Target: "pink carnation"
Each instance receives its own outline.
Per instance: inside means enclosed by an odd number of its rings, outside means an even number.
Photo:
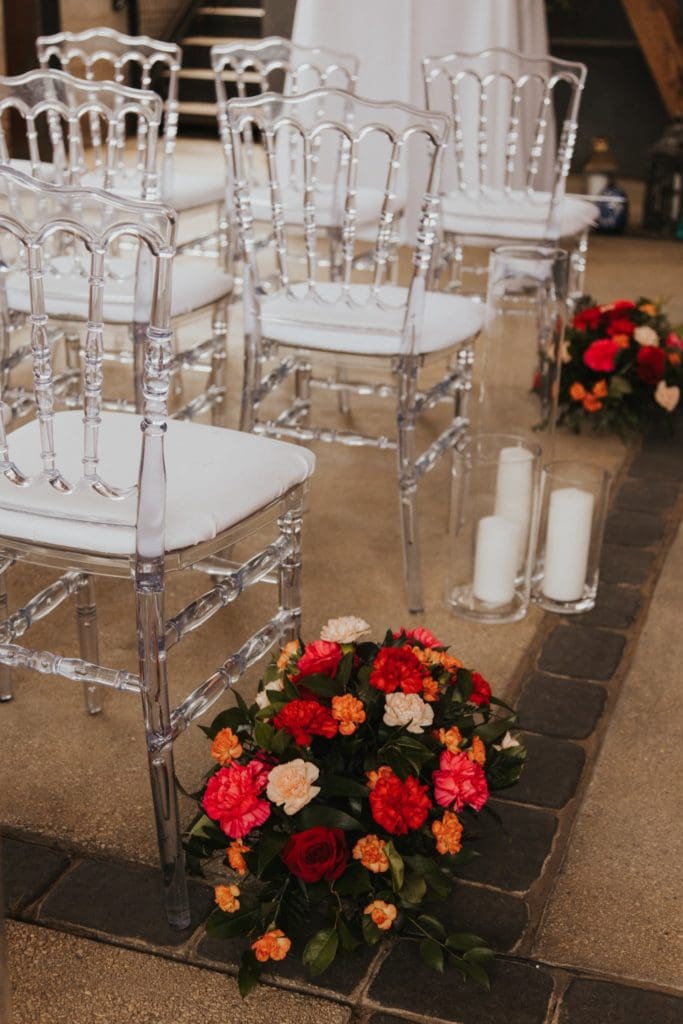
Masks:
[[[259,799],[259,795],[267,786],[269,769],[261,760],[255,760],[246,765],[234,762],[220,770],[210,778],[202,801],[202,805],[208,816],[218,823],[224,833],[234,839],[240,839],[265,822],[270,815],[271,807],[267,800]]]
[[[455,812],[460,812],[466,804],[479,812],[488,799],[488,787],[483,768],[462,751],[454,753],[446,749],[441,755],[439,768],[433,774],[435,800],[440,806],[447,807],[453,806]]]
[[[669,348],[673,348],[683,350],[683,340],[675,331],[671,331],[667,336],[665,340],[665,345]]]
[[[605,338],[596,340],[588,347],[584,353],[583,358],[584,363],[592,370],[596,372],[610,372],[614,371],[617,356],[620,350],[619,344],[611,339]]]
[[[393,633],[393,639],[399,639],[403,637],[408,641],[412,641],[420,643],[426,648],[444,647],[444,644],[429,630],[424,627],[417,627],[411,630],[406,630],[403,626],[399,631]]]

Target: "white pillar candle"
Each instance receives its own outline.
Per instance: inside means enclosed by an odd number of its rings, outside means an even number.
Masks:
[[[583,596],[589,556],[594,499],[591,493],[575,487],[555,489],[550,496],[544,562],[544,572],[541,588],[544,595],[552,600],[566,602],[579,600]]]
[[[519,537],[518,568],[524,563],[531,512],[533,476],[533,454],[525,448],[517,446],[501,448],[497,470],[494,514],[520,526]]]
[[[475,551],[473,594],[475,598],[493,606],[507,604],[513,599],[515,592],[515,584],[518,568],[520,526],[500,516],[495,515],[483,517],[478,524]]]

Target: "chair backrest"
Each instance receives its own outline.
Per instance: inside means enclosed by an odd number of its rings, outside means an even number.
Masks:
[[[126,87],[113,82],[88,82],[57,70],[34,70],[19,76],[0,76],[0,163],[9,164],[17,155],[16,137],[24,134],[32,175],[60,184],[79,184],[87,172],[96,172],[97,184],[108,190],[116,188],[120,177],[134,177],[140,198],[153,198],[157,188],[156,145],[161,114],[161,100],[155,93]],[[138,130],[134,155],[126,145],[127,119],[133,119]],[[14,111],[24,131],[6,132],[7,111]],[[42,136],[44,150],[41,160],[40,143],[42,118],[46,129]]]
[[[211,64],[214,72],[219,130],[229,167],[230,163],[230,134],[227,122],[227,102],[226,79],[234,82],[239,99],[272,91],[287,95],[295,95],[319,88],[336,88],[354,93],[357,85],[358,59],[352,55],[325,48],[301,46],[284,37],[272,36],[252,42],[216,45],[211,48]],[[250,159],[254,160],[253,137],[247,128],[246,142]]]
[[[235,201],[245,264],[245,317],[258,310],[259,290],[274,289],[293,300],[319,301],[322,317],[326,302],[388,310],[386,299],[390,294],[396,303],[396,290],[386,281],[390,261],[396,256],[398,222],[403,206],[400,183],[406,163],[411,162],[411,188],[424,197],[413,260],[412,298],[400,306],[407,319],[420,316],[418,293],[423,292],[436,239],[440,164],[449,131],[448,118],[398,103],[381,103],[364,100],[340,90],[321,89],[297,96],[280,97],[272,93],[250,99],[232,99],[227,105],[235,186]],[[245,141],[245,129],[258,129],[263,142],[268,179],[269,213],[274,246],[257,247],[253,231],[251,164]],[[293,193],[289,169],[278,157],[278,135],[283,132],[299,141],[298,193]],[[337,163],[318,159],[319,150],[329,136],[344,157]],[[365,279],[359,272],[357,263],[360,221],[362,225],[362,250],[367,268]],[[382,183],[374,191],[363,188],[365,170]],[[337,255],[333,260],[331,287],[329,262],[325,265],[330,237]],[[360,214],[358,197],[369,194],[370,202]],[[351,296],[351,284],[366,283],[361,302],[357,288]]]
[[[182,64],[182,49],[176,44],[154,39],[147,36],[128,36],[108,27],[98,27],[77,33],[65,32],[38,37],[36,41],[37,57],[42,68],[47,68],[57,62],[62,70],[91,81],[103,78],[111,78],[119,84],[150,90],[157,82],[160,73],[167,77],[166,99],[164,103],[163,126],[165,157],[172,157],[177,135],[178,113],[178,78]]]
[[[575,143],[579,106],[587,72],[585,65],[548,56],[530,57],[506,49],[491,49],[476,53],[451,53],[445,56],[423,58],[422,66],[428,109],[446,111],[453,120],[453,144],[455,188],[461,192],[484,193],[488,190],[550,191],[557,200],[563,191]],[[544,172],[550,168],[550,182]]]
[[[163,452],[171,352],[170,304],[172,263],[175,245],[175,212],[165,205],[117,198],[100,190],[51,186],[7,167],[0,167],[0,315],[3,322],[8,312],[7,282],[23,275],[23,287],[30,295],[29,324],[34,392],[39,424],[39,472],[33,474],[12,460],[12,434],[4,431],[6,408],[0,401],[0,471],[3,486],[50,488],[53,493],[66,495],[86,489],[101,497],[103,522],[108,521],[112,500],[121,500],[138,491],[138,553],[153,560],[163,554],[165,475]],[[143,379],[143,450],[138,484],[136,459],[132,457],[133,477],[126,485],[105,480],[99,473],[103,374],[103,310],[111,277],[106,267],[122,236],[131,237],[139,246],[139,270],[134,304],[135,318],[147,323]],[[80,478],[70,478],[61,468],[65,453],[59,449],[55,432],[55,372],[50,335],[50,316],[45,303],[44,278],[54,238],[68,236],[85,252],[88,278],[88,316],[83,328],[83,433]],[[8,263],[6,256],[8,250],[14,254]]]

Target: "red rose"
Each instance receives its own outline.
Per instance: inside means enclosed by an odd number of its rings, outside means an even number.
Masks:
[[[341,829],[317,826],[292,835],[279,855],[289,870],[296,876],[306,882],[312,883],[320,880],[333,881],[341,876],[349,860],[349,851],[344,833]]]
[[[472,684],[472,692],[469,698],[469,702],[476,705],[489,704],[491,699],[492,693],[489,683],[477,672],[471,672]]]
[[[581,311],[573,318],[572,325],[575,329],[583,331],[590,330],[595,330],[598,328],[603,311],[600,307],[594,306]]]
[[[314,735],[323,736],[331,740],[338,732],[338,723],[333,717],[330,710],[314,700],[301,700],[295,699],[286,704],[278,714],[273,718],[272,722],[276,729],[284,729],[289,732],[298,746],[309,746]]]
[[[661,348],[654,346],[641,346],[636,357],[638,377],[646,384],[654,385],[663,377],[666,358],[665,352]]]
[[[424,627],[417,627],[411,630],[406,630],[404,626],[399,631],[392,634],[395,640],[402,638],[409,642],[417,642],[428,648],[444,647],[444,644],[429,630]]]
[[[371,673],[368,681],[370,685],[386,693],[391,693],[400,688],[405,693],[421,693],[424,685],[423,681],[429,673],[409,647],[382,647],[375,659]]]
[[[304,676],[315,674],[322,674],[334,678],[342,655],[341,647],[338,643],[321,640],[307,644],[297,666],[299,674],[295,681]]]
[[[394,835],[401,835],[420,828],[426,819],[431,807],[431,802],[427,794],[428,787],[420,783],[416,777],[409,776],[403,781],[392,772],[387,771],[380,776],[370,794],[369,801],[373,818],[382,828]]]
[[[621,349],[617,342],[607,338],[603,338],[595,341],[587,348],[583,355],[583,361],[588,367],[596,372],[610,372],[614,371],[617,356]]]

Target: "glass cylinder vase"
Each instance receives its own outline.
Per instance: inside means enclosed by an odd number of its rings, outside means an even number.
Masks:
[[[594,607],[598,588],[600,556],[604,531],[611,473],[593,464],[571,461],[557,461],[544,466],[541,476],[539,512],[535,542],[536,554],[533,575],[533,600],[546,610],[567,614],[585,612]]]
[[[497,623],[517,621],[525,615],[529,604],[532,543],[536,513],[541,448],[516,435],[500,434],[474,434],[469,437],[454,458],[452,505],[452,552],[447,600],[452,610],[460,616],[482,622]]]
[[[473,412],[473,428],[482,433],[509,431],[528,437],[541,427],[547,428],[543,441],[546,458],[552,459],[561,363],[563,356],[570,260],[567,250],[538,245],[509,245],[494,249],[489,259],[486,322],[479,344],[475,366],[475,394],[477,398]]]

